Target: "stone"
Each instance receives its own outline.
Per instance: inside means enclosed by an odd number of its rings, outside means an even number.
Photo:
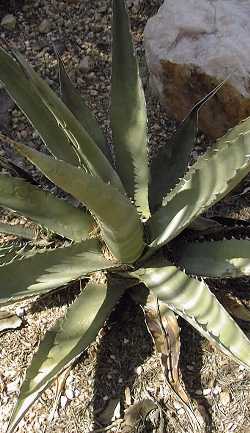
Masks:
[[[231,397],[229,392],[228,391],[224,391],[220,393],[219,397],[220,401],[223,406],[227,406],[229,405],[231,401]]]
[[[9,30],[14,30],[16,26],[16,18],[15,16],[11,14],[8,14],[4,16],[1,21],[1,26]]]
[[[39,28],[39,32],[42,33],[47,33],[49,32],[51,27],[50,22],[48,19],[45,19],[40,23]]]
[[[146,57],[150,73],[150,81],[154,91],[159,95],[166,108],[168,116],[181,121],[195,104],[226,78],[226,82],[216,95],[199,111],[199,128],[205,133],[212,138],[220,137],[230,128],[236,124],[242,119],[250,115],[250,28],[249,24],[250,16],[250,2],[246,0],[184,0],[165,0],[156,15],[149,20],[146,26],[144,38]]]
[[[87,73],[89,70],[91,66],[91,62],[88,56],[86,56],[82,58],[79,64],[79,70],[82,72]]]

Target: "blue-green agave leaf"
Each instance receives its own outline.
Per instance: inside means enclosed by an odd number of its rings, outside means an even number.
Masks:
[[[36,230],[32,228],[27,227],[20,225],[15,225],[7,223],[0,223],[0,233],[3,233],[12,235],[20,237],[25,239],[34,240],[36,236]]]
[[[3,304],[11,303],[15,300],[43,294],[62,286],[74,280],[76,280],[92,272],[110,268],[117,266],[117,262],[105,259],[102,253],[100,244],[94,238],[86,241],[68,246],[49,250],[36,250],[24,255],[24,258],[20,260],[15,260],[9,264],[0,267],[0,305]]]
[[[75,165],[79,165],[79,159],[75,151],[56,119],[43,102],[39,94],[32,83],[27,77],[23,70],[16,60],[0,47],[0,81],[4,84],[6,89],[12,98],[27,117],[39,134],[47,147],[54,156]]]
[[[112,52],[112,78],[111,101],[111,122],[113,137],[113,143],[116,160],[117,171],[129,196],[133,198],[140,213],[145,217],[149,217],[148,192],[148,188],[149,174],[147,152],[147,119],[145,99],[136,58],[129,26],[129,21],[126,6],[124,0],[113,0],[113,22],[112,29],[113,33]]]
[[[69,203],[54,196],[50,193],[37,188],[30,184],[20,179],[4,175],[0,175],[0,206],[10,209],[30,218],[35,222],[43,226],[56,233],[74,241],[78,241],[86,239],[91,231],[95,223],[91,216],[81,210],[74,207]]]
[[[105,182],[113,184],[122,191],[124,191],[120,180],[117,174],[109,162],[90,136],[74,115],[43,79],[30,67],[20,53],[15,52],[15,55],[17,60],[41,98],[43,102],[54,117],[77,154],[79,158],[81,166],[85,168],[85,170],[93,175],[99,176]]]
[[[77,358],[95,339],[98,333],[114,307],[120,298],[124,290],[118,287],[113,290],[105,284],[99,284],[90,281],[77,299],[68,309],[65,318],[58,321],[55,327],[48,331],[41,343],[40,347],[34,356],[21,388],[19,398],[11,417],[7,431],[7,433],[12,433],[26,412],[52,380]]]
[[[151,169],[149,192],[150,209],[153,212],[161,205],[163,200],[176,184],[184,175],[187,170],[190,154],[195,144],[198,128],[198,114],[200,110],[219,90],[224,84],[226,80],[224,80],[203,98],[195,104],[191,111],[181,123],[177,130],[177,132],[167,145],[167,146],[160,149],[157,155],[152,161],[150,169]]]
[[[167,304],[172,310],[176,312],[186,320],[200,332],[205,337],[220,348],[223,352],[239,363],[250,369],[250,342],[243,332],[212,293],[204,282],[190,277],[171,264],[161,267],[159,262],[156,267],[150,267],[141,269],[131,274],[135,276],[149,288],[159,299]]]
[[[214,147],[198,159],[196,163],[191,167],[184,177],[168,195],[162,207],[157,210],[148,223],[149,236],[151,240],[151,247],[158,248],[174,238],[186,228],[196,218],[210,207],[223,198],[227,194],[247,175],[250,170],[250,117],[229,131],[225,136],[218,140]]]
[[[95,117],[88,107],[83,99],[75,88],[68,75],[66,71],[62,60],[58,53],[57,54],[59,70],[59,74],[61,93],[62,99],[65,104],[71,111],[93,140],[101,150],[109,161],[112,162],[112,158],[110,150],[107,145],[105,137],[95,118]]]
[[[50,180],[80,201],[85,204],[90,211],[94,216],[100,226],[103,239],[116,259],[123,263],[131,263],[139,258],[144,248],[143,231],[143,227],[135,208],[127,198],[111,185],[105,183],[98,177],[90,175],[80,168],[77,168],[62,161],[56,160],[46,155],[17,142],[14,146],[17,151],[27,158],[41,170]]]
[[[177,258],[178,264],[184,267],[186,272],[201,276],[215,278],[222,278],[229,277],[233,278],[246,276],[250,276],[250,241],[233,239],[229,240],[225,239],[226,240],[216,241],[192,242],[179,244],[176,249]]]

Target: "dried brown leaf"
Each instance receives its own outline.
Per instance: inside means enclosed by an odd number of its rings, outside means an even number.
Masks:
[[[226,309],[236,318],[245,321],[250,322],[250,309],[249,309],[237,298],[229,293],[224,293],[224,295],[222,299],[222,302]]]
[[[164,373],[170,387],[181,401],[190,408],[191,404],[190,400],[183,387],[180,381],[179,361],[180,351],[180,331],[176,316],[173,311],[169,309],[167,305],[160,302],[158,300],[151,292],[144,308],[145,318],[147,326],[155,344],[156,350],[161,355],[161,362]]]

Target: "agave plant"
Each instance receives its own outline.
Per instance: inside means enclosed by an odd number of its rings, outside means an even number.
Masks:
[[[5,245],[1,251],[0,282],[0,303],[4,305],[32,296],[44,294],[80,279],[90,277],[93,272],[102,271],[106,277],[101,283],[92,277],[62,319],[45,336],[31,363],[21,388],[19,398],[11,417],[8,433],[13,431],[25,413],[55,377],[67,367],[92,343],[124,291],[139,284],[152,293],[172,310],[192,324],[198,331],[238,363],[250,369],[250,341],[212,293],[202,277],[216,278],[250,276],[250,240],[224,239],[212,242],[181,241],[181,236],[202,225],[215,227],[212,220],[203,220],[201,214],[224,197],[247,175],[250,169],[250,118],[231,130],[191,166],[188,165],[189,155],[195,143],[197,113],[207,98],[195,107],[181,125],[171,143],[153,161],[149,170],[147,147],[147,119],[144,95],[132,42],[125,0],[113,0],[112,46],[111,124],[113,137],[113,150],[109,149],[104,136],[94,117],[76,91],[65,70],[62,60],[58,57],[61,92],[60,99],[27,63],[19,53],[0,50],[0,79],[8,92],[36,129],[47,148],[49,155],[11,140],[13,148],[35,166],[51,181],[79,202],[78,208],[18,176],[0,175],[0,205],[25,216],[41,226],[65,239],[64,245],[56,248],[30,248],[30,242],[20,250],[15,244]]]

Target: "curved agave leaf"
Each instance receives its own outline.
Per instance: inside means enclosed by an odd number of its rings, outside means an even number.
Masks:
[[[32,361],[22,385],[18,401],[15,407],[10,420],[7,433],[12,433],[28,409],[57,375],[61,372],[93,342],[104,323],[121,296],[124,290],[117,287],[113,290],[105,284],[98,284],[94,282],[89,282],[83,291],[73,304],[70,306],[64,319],[59,320],[54,328],[48,331]]]
[[[106,143],[106,139],[93,114],[85,103],[83,99],[73,85],[66,71],[62,60],[59,54],[57,53],[59,72],[60,85],[61,91],[62,99],[65,104],[71,111],[93,140],[101,150],[109,161],[112,162],[112,158],[111,153]]]
[[[182,231],[198,216],[215,203],[220,200],[238,184],[248,173],[250,169],[250,118],[248,118],[219,140],[214,147],[198,159],[196,163],[192,166],[183,179],[167,197],[166,201],[162,207],[155,213],[149,221],[148,227],[151,241],[151,246],[157,248],[173,239]]]
[[[5,266],[0,266],[0,304],[10,302],[14,300],[46,293],[54,289],[62,286],[72,281],[80,278],[92,272],[117,266],[117,262],[108,260],[103,257],[99,243],[95,240],[91,239],[78,244],[73,245],[50,250],[36,250],[36,252],[31,251],[30,257],[28,254],[21,260],[15,261]]]
[[[6,265],[10,263],[14,260],[19,258],[20,259],[22,258],[24,254],[32,249],[32,248],[28,243],[24,246],[21,242],[15,241],[2,245],[0,249],[0,266],[2,266]]]
[[[126,197],[110,185],[105,184],[100,178],[85,173],[81,168],[77,168],[62,161],[52,159],[46,155],[17,142],[14,146],[21,154],[27,158],[41,170],[50,180],[63,189],[85,204],[94,215],[97,220],[102,232],[103,238],[113,255],[122,263],[131,263],[139,258],[144,248],[143,233],[143,227],[135,208]]]
[[[13,225],[5,223],[0,223],[0,233],[2,233],[14,235],[22,238],[31,240],[35,238],[36,236],[36,231],[33,229],[19,225]]]
[[[74,149],[55,118],[43,102],[37,91],[20,66],[6,51],[0,48],[0,62],[1,66],[0,71],[0,81],[2,81],[10,95],[19,107],[24,113],[38,132],[47,147],[54,156],[75,165],[79,165],[79,159]]]
[[[136,58],[129,26],[128,16],[124,0],[113,0],[113,23],[112,28],[113,34],[112,57],[112,78],[111,101],[111,122],[113,137],[113,142],[116,159],[117,170],[129,196],[133,197],[140,213],[145,217],[149,217],[148,194],[148,186],[149,174],[147,152],[147,119],[145,99]]]
[[[37,223],[48,228],[48,229],[74,241],[78,241],[86,239],[91,231],[94,221],[91,217],[83,211],[74,207],[65,201],[61,200],[49,193],[41,190],[26,182],[20,179],[4,175],[0,175],[0,206],[10,209],[30,218]]]
[[[176,312],[186,320],[200,332],[204,336],[217,346],[224,352],[239,363],[250,369],[250,342],[243,332],[210,291],[208,287],[203,281],[199,281],[188,276],[170,263],[168,266],[149,267],[132,273],[131,275],[137,277],[162,301],[168,304],[169,308]]]
[[[187,169],[189,157],[196,140],[198,125],[198,112],[218,91],[224,84],[227,79],[222,82],[214,89],[197,103],[194,106],[190,112],[182,122],[172,140],[167,145],[167,146],[160,149],[157,156],[152,160],[151,167],[151,181],[149,187],[150,208],[153,213],[161,204],[163,200],[166,196],[176,184],[179,179],[184,175]]]
[[[183,243],[177,247],[178,264],[184,267],[188,273],[194,274],[206,277],[217,278],[234,277],[250,276],[250,240],[239,240],[233,239],[231,240],[227,240],[208,242]]]
[[[122,191],[125,191],[117,174],[107,159],[84,128],[73,114],[62,101],[53,91],[45,81],[29,66],[20,53],[14,53],[17,60],[41,98],[43,102],[52,114],[77,153],[81,162],[81,165],[90,173],[101,177],[105,182],[109,182]]]
[[[223,229],[223,225],[216,221],[217,220],[207,218],[205,217],[200,216],[195,219],[189,224],[188,229],[190,229],[194,231],[203,232],[201,231],[206,231],[206,233],[213,233],[219,231]]]

